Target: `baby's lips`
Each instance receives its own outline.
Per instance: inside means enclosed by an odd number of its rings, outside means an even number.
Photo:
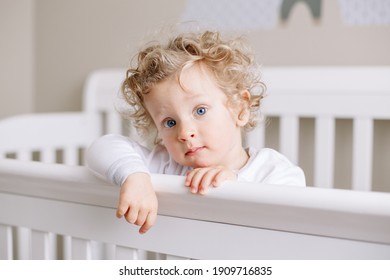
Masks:
[[[203,146],[201,147],[196,147],[186,150],[188,151],[184,154],[187,156],[188,155],[192,155],[196,154],[196,153],[204,148]]]

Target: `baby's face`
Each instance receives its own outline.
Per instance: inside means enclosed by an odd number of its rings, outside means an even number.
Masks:
[[[233,110],[228,107],[228,99],[226,95],[217,85],[209,69],[201,64],[197,64],[184,71],[181,75],[181,86],[177,80],[177,76],[173,76],[155,85],[151,92],[145,96],[145,105],[157,128],[159,135],[172,158],[179,164],[196,168],[200,167],[223,166],[233,169],[239,169],[244,165],[248,157],[242,146],[241,137],[241,127],[247,123],[238,118],[239,110]]]

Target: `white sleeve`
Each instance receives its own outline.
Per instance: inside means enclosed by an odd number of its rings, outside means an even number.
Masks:
[[[129,138],[121,135],[110,134],[101,137],[93,142],[86,152],[86,161],[88,168],[101,177],[119,186],[124,182],[129,175],[137,172],[152,173],[177,173],[182,173],[182,168],[171,160],[169,155],[164,146],[157,146],[151,151],[137,143],[133,141]]]

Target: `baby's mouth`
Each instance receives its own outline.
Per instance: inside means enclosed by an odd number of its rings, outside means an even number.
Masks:
[[[206,147],[203,146],[201,147],[195,147],[188,149],[186,153],[185,152],[185,156],[193,156],[200,152],[201,151]]]

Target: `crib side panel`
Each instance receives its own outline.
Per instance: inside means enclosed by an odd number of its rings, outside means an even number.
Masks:
[[[96,115],[92,114],[72,112],[65,113],[52,113],[34,114],[18,116],[0,121],[0,158],[9,157],[25,161],[38,161],[46,163],[61,163],[69,165],[78,165],[83,164],[83,157],[82,153],[89,144],[100,135],[99,126],[99,120]],[[2,232],[4,244],[0,248],[5,248],[3,254],[2,259],[8,258],[29,259],[58,259],[59,249],[58,245],[63,238],[52,233],[48,232],[34,231],[21,227],[9,227],[2,226]],[[66,254],[66,238],[62,245],[64,254]],[[18,245],[14,248],[11,247],[14,243]]]
[[[14,250],[16,258],[50,257],[51,244],[46,232],[72,237],[67,258],[142,258],[144,250],[154,252],[156,256],[210,259],[211,258],[236,259],[238,255],[243,258],[329,258],[389,258],[390,234],[390,195],[385,193],[362,192],[281,186],[254,185],[237,182],[226,183],[223,189],[214,189],[205,197],[192,195],[184,186],[181,176],[152,175],[159,201],[159,216],[152,230],[143,236],[138,233],[138,227],[130,225],[123,220],[115,218],[115,209],[117,202],[117,188],[102,181],[90,174],[85,167],[46,164],[8,160],[0,160],[0,206],[0,222],[6,239],[10,240],[8,227],[22,228],[32,232],[34,244],[29,240],[14,240],[23,251]]]
[[[85,148],[95,139],[101,134],[99,129],[100,123],[98,118],[95,114],[78,113],[50,113],[23,115],[10,118],[0,121],[0,156],[5,157],[10,154],[17,159],[26,160],[34,160],[49,163],[54,163],[59,161],[58,157],[60,152],[62,158],[61,162],[67,164],[79,164],[79,151]]]
[[[212,259],[363,259],[386,259],[390,257],[390,245],[334,238],[251,227],[215,222],[211,222],[167,216],[159,216],[156,225],[145,235],[139,235],[138,228],[115,218],[112,209],[90,205],[85,205],[20,196],[0,195],[1,202],[7,201],[5,207],[13,207],[9,204],[28,202],[31,216],[43,215],[46,219],[38,220],[27,216],[11,221],[0,215],[2,222],[9,222],[19,226],[23,225],[33,228],[35,232],[42,232],[49,231],[72,236],[71,259],[93,259],[97,254],[92,244],[96,241],[114,245],[111,258],[120,259],[137,259],[144,256],[140,253],[144,250],[157,253],[159,258]],[[45,235],[40,235],[40,241],[27,253],[37,258],[44,258],[45,246],[38,248],[39,244],[44,244]],[[53,211],[58,212],[57,216],[46,214]],[[104,252],[99,256],[104,256]]]

